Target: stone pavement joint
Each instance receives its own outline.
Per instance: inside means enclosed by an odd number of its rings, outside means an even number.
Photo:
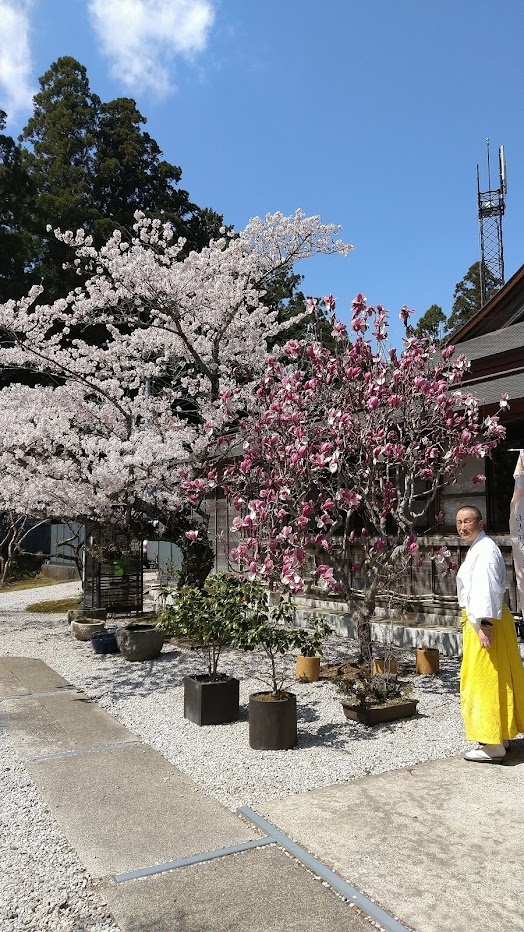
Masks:
[[[317,859],[269,822],[249,807],[242,807],[238,810],[242,815],[247,816],[257,827],[268,832],[269,836],[309,869],[332,887],[340,894],[357,905],[388,932],[409,932],[409,930],[359,891],[341,878]]]
[[[274,838],[267,836],[261,838],[208,852],[202,853],[157,865],[144,868],[124,874],[116,875],[114,878],[117,883],[123,883],[156,874],[168,872],[178,868],[205,862],[205,861],[240,853],[249,850],[271,844],[275,844]]]

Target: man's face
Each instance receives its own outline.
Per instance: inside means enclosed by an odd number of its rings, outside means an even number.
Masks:
[[[470,545],[473,542],[483,528],[483,522],[472,509],[464,508],[457,511],[456,522],[457,532],[460,538]]]

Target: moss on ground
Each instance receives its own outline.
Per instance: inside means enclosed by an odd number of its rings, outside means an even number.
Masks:
[[[32,613],[61,613],[66,612],[72,609],[77,609],[82,607],[82,600],[78,598],[61,599],[37,602],[29,604],[25,610]]]

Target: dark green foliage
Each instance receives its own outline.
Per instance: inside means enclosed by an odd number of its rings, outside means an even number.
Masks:
[[[429,337],[434,341],[438,341],[442,338],[443,328],[446,321],[446,317],[442,309],[439,305],[433,304],[419,320],[413,331],[417,337]]]
[[[29,265],[33,251],[33,242],[29,231],[29,208],[34,192],[33,184],[28,172],[23,163],[23,153],[21,147],[8,135],[0,134],[0,299],[19,298],[23,294],[26,271]],[[0,129],[5,128],[6,114],[0,110]]]
[[[243,580],[228,573],[218,573],[208,577],[201,589],[186,585],[179,588],[173,596],[174,604],[165,608],[158,620],[158,627],[166,633],[173,636],[187,638],[206,653],[209,679],[217,680],[217,668],[222,648],[231,644],[241,623],[242,611],[242,592]]]
[[[92,235],[96,246],[102,245],[116,228],[131,232],[136,209],[171,222],[176,236],[187,238],[186,250],[200,250],[218,232],[222,224],[222,217],[208,208],[200,208],[191,202],[187,192],[178,187],[182,173],[180,168],[163,160],[159,145],[142,129],[146,121],[131,98],[121,98],[105,103],[91,91],[86,69],[73,58],[66,56],[58,59],[40,79],[40,89],[34,99],[34,112],[23,131],[18,146],[10,137],[0,136],[0,193],[2,197],[1,241],[0,282],[0,301],[25,294],[32,284],[43,284],[45,289],[42,300],[51,301],[63,296],[82,282],[74,268],[62,266],[70,260],[69,248],[55,239],[52,229],[75,230],[81,227]]]
[[[178,539],[177,543],[182,553],[182,563],[178,577],[179,586],[187,585],[202,588],[214,564],[214,553],[208,539],[189,540],[183,533]]]
[[[243,614],[241,624],[233,640],[234,646],[246,651],[262,650],[268,659],[270,666],[268,681],[273,696],[280,696],[283,691],[284,673],[277,671],[277,657],[293,650],[306,656],[314,656],[320,654],[323,639],[331,632],[329,625],[322,619],[315,618],[309,630],[295,627],[293,604],[282,599],[276,605],[272,604],[272,596],[260,582],[245,580],[242,589],[244,600]]]
[[[454,300],[451,313],[447,322],[447,333],[452,334],[457,330],[481,309],[482,303],[481,298],[480,263],[478,261],[471,265],[463,279],[457,283],[454,293]],[[487,291],[494,292],[501,286],[501,282],[496,279],[488,269],[485,274]]]

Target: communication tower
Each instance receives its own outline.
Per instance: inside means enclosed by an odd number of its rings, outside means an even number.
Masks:
[[[504,263],[502,229],[502,221],[505,210],[505,198],[507,190],[506,171],[504,147],[500,146],[498,151],[499,171],[499,188],[491,188],[490,146],[487,138],[488,191],[480,192],[480,172],[477,164],[478,213],[480,236],[480,275],[481,307],[504,285]]]

